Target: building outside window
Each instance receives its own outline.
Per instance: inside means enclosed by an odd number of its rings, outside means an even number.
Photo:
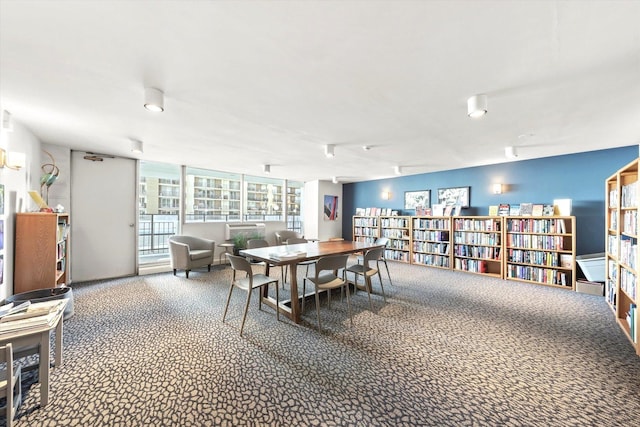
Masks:
[[[287,181],[286,213],[287,215],[287,229],[303,233],[302,213],[302,195],[304,184],[303,182],[291,181]]]
[[[141,161],[139,171],[139,201],[138,248],[138,261],[140,265],[154,263],[165,260],[168,256],[168,238],[172,235],[178,233],[179,227],[180,199],[180,166],[175,165],[147,162]]]
[[[241,221],[241,188],[242,176],[237,174],[187,167],[185,174],[185,222],[236,221]]]
[[[283,221],[285,212],[283,192],[284,188],[284,181],[280,179],[260,177],[245,175],[244,214],[245,221]]]

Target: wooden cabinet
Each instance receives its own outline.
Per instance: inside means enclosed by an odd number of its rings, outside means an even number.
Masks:
[[[638,339],[638,330],[640,326],[637,309],[638,297],[637,284],[640,265],[638,250],[638,228],[637,224],[638,208],[638,192],[640,188],[638,184],[638,158],[618,171],[605,181],[606,217],[605,221],[606,245],[606,255],[605,266],[606,272],[605,293],[606,299],[615,314],[616,320],[634,347],[636,353],[640,356],[640,345]]]
[[[31,291],[36,289],[51,288],[67,284],[69,277],[69,232],[70,226],[68,214],[43,213],[17,213],[16,218],[15,249],[14,294]]]
[[[390,260],[410,263],[410,251],[411,247],[410,242],[411,239],[410,234],[411,220],[409,216],[379,216],[380,228],[380,236],[388,238],[389,242],[385,251],[385,259]]]
[[[508,280],[515,280],[564,288],[575,290],[575,217],[506,217],[505,238],[505,269],[504,278]]]
[[[502,217],[484,216],[470,216],[468,217],[453,217],[453,269],[462,271],[488,275],[499,278],[503,277],[502,235],[503,221]]]
[[[412,218],[412,263],[434,267],[449,269],[451,268],[451,247],[450,243],[451,223],[451,217],[428,217],[418,216]]]

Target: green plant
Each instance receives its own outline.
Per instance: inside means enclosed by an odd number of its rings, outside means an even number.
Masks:
[[[248,240],[255,239],[264,239],[264,236],[257,233],[245,234],[247,233],[237,233],[233,238],[234,248],[236,251],[246,249],[247,244]]]

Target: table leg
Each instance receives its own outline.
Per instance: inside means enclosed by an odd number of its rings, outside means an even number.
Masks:
[[[290,276],[291,278],[290,282],[291,302],[291,319],[296,323],[300,323],[301,318],[300,307],[300,303],[298,294],[297,283],[297,263],[293,263],[289,265],[290,269]]]
[[[49,331],[41,333],[39,362],[39,380],[41,384],[40,391],[40,406],[43,407],[48,404],[49,382],[50,366],[50,352]],[[61,318],[60,322],[62,322]]]

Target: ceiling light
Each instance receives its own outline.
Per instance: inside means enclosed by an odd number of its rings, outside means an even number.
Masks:
[[[516,152],[516,147],[512,146],[509,146],[505,147],[505,156],[508,158],[514,158],[518,157],[517,150]]]
[[[332,178],[332,182],[335,184],[339,183],[338,177],[335,176]]]
[[[133,139],[131,139],[131,152],[139,154],[142,154],[143,152],[143,142],[139,140]]]
[[[397,175],[401,175],[402,173],[402,171],[401,166],[394,166],[394,173]]]
[[[13,122],[11,118],[11,113],[5,110],[2,113],[2,129],[8,132],[12,132],[13,130]]]
[[[361,148],[365,151],[369,151],[371,148],[371,146],[367,145],[365,145]]]
[[[468,116],[472,118],[479,118],[483,116],[487,113],[487,96],[483,94],[479,94],[471,97],[467,100],[468,106]]]
[[[268,164],[264,164],[263,167],[263,172],[267,174],[270,174],[271,170],[270,169],[270,165]]]
[[[325,155],[327,158],[331,158],[335,156],[335,145],[333,144],[329,144],[325,145]]]
[[[163,112],[164,110],[163,92],[161,90],[154,88],[145,88],[145,98],[144,107],[148,110],[154,112]]]

